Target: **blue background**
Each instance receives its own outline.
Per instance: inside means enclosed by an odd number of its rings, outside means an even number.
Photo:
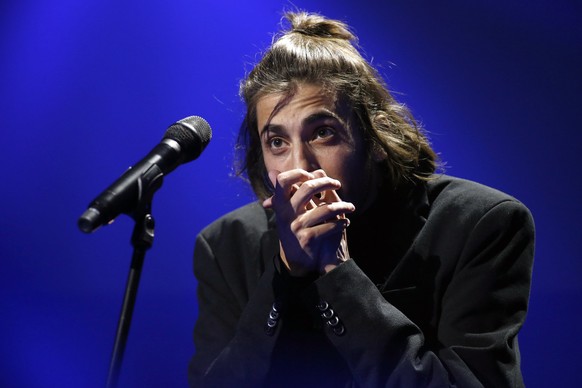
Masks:
[[[2,131],[0,205],[0,387],[100,387],[104,385],[132,250],[129,240],[134,221],[126,216],[88,236],[77,230],[76,220],[93,198],[159,142],[168,125],[194,113],[207,119],[213,128],[213,140],[197,161],[181,167],[169,176],[155,198],[156,239],[146,258],[120,382],[125,387],[186,386],[187,363],[194,350],[190,336],[197,312],[191,254],[196,233],[215,218],[253,199],[245,185],[231,176],[232,146],[244,111],[238,97],[238,83],[277,30],[282,9],[292,7],[288,1],[116,1],[106,0],[62,1],[4,0],[0,5],[0,127]],[[450,174],[479,181],[515,195],[533,211],[537,228],[536,258],[529,316],[520,337],[525,380],[529,387],[568,386],[579,381],[582,336],[579,329],[582,291],[580,156],[582,149],[582,6],[580,1],[384,1],[295,1],[296,6],[347,21],[358,35],[367,57],[380,67],[392,89],[426,127]]]

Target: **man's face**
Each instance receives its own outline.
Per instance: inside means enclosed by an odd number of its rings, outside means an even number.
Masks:
[[[282,172],[294,169],[302,169],[309,172],[322,168],[328,176],[340,181],[342,186],[338,193],[341,199],[353,203],[357,211],[363,211],[375,197],[375,192],[371,192],[372,171],[368,166],[366,152],[360,129],[356,126],[351,107],[346,104],[338,104],[335,97],[323,92],[320,87],[308,84],[301,84],[290,100],[285,102],[276,113],[272,114],[285,95],[277,93],[266,95],[259,99],[256,107],[258,128],[264,160],[267,171],[277,171]]]

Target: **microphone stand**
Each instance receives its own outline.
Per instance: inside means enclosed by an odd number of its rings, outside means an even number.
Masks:
[[[120,373],[122,361],[128,336],[141,273],[146,253],[153,243],[155,222],[150,210],[154,194],[161,186],[163,182],[163,174],[160,168],[155,164],[139,178],[139,186],[140,190],[136,209],[131,215],[135,222],[131,240],[131,244],[134,248],[123,301],[111,358],[107,382],[107,388],[116,388]]]

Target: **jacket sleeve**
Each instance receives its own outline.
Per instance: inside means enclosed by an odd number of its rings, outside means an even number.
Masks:
[[[504,201],[493,207],[480,218],[466,240],[458,258],[452,258],[456,264],[445,292],[442,296],[440,316],[436,324],[437,342],[428,344],[422,331],[404,314],[385,299],[373,283],[360,271],[353,261],[348,261],[315,282],[316,292],[332,312],[329,316],[338,316],[329,325],[326,335],[347,362],[358,385],[368,387],[391,386],[437,387],[450,386],[473,387],[483,386],[498,387],[514,387],[523,385],[519,364],[520,358],[517,343],[517,334],[525,319],[529,296],[533,259],[534,237],[533,222],[529,211],[517,201]]]
[[[255,287],[249,291],[240,287],[230,280],[229,274],[237,278],[241,278],[239,271],[227,265],[234,260],[219,261],[206,238],[202,234],[198,236],[195,249],[194,270],[198,283],[198,296],[199,314],[194,331],[194,340],[196,352],[189,366],[189,382],[192,387],[220,387],[227,386],[248,387],[257,386],[268,370],[268,361],[277,335],[267,335],[265,331],[266,323],[272,308],[274,298],[272,288],[273,269],[269,268],[261,275]],[[246,292],[250,292],[248,301],[240,299]]]

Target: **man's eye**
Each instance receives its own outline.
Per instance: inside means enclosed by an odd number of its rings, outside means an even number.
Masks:
[[[332,129],[328,127],[321,127],[323,128],[318,128],[315,133],[315,138],[325,138],[333,135],[334,132],[333,129]]]
[[[273,138],[268,141],[269,145],[273,148],[278,148],[282,146],[283,146],[283,140],[280,138]]]

